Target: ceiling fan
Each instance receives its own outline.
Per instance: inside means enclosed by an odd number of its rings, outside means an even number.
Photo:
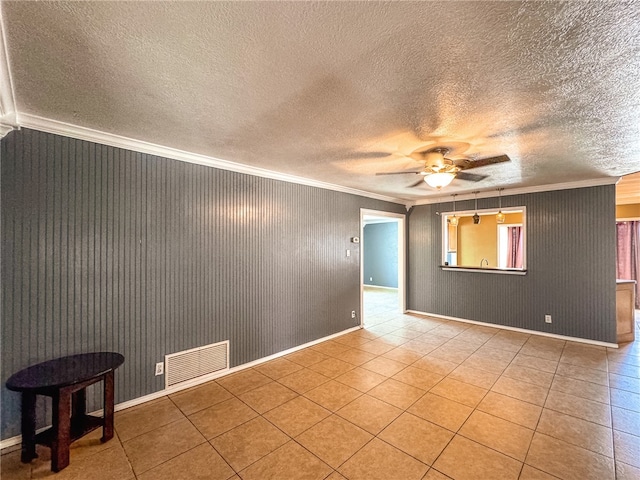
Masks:
[[[446,146],[437,146],[421,151],[415,151],[407,156],[417,161],[424,162],[424,167],[420,169],[416,169],[393,172],[379,172],[375,175],[418,174],[424,177],[408,187],[415,187],[425,182],[430,186],[434,188],[439,189],[448,185],[456,178],[468,181],[477,182],[488,177],[484,175],[468,173],[462,171],[498,163],[507,162],[511,159],[506,155],[501,155],[474,159],[463,157],[451,158],[447,158],[453,148]]]

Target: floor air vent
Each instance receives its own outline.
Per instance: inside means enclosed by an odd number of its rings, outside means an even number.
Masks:
[[[229,348],[229,341],[225,341],[167,355],[165,357],[165,384],[167,388],[193,379],[229,368],[228,356]]]

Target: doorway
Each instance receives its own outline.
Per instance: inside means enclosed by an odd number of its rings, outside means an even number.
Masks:
[[[405,215],[375,210],[361,209],[360,236],[361,240],[360,257],[360,296],[361,326],[371,325],[385,321],[406,311],[405,280],[405,260],[406,256],[405,227]]]
[[[631,306],[633,310],[633,318],[631,328],[635,328],[635,343],[625,345],[625,349],[636,349],[640,338],[640,171],[629,175],[623,176],[616,185],[616,278],[622,280],[635,280],[635,305]],[[624,312],[628,315],[631,312]]]

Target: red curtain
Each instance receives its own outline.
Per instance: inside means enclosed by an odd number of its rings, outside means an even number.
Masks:
[[[623,221],[617,223],[617,268],[616,275],[618,279],[632,280],[636,280],[636,292],[635,307],[640,309],[640,283],[639,279],[640,267],[640,221]]]
[[[518,226],[513,227],[508,227],[508,245],[507,268],[523,268],[523,242],[522,227]]]

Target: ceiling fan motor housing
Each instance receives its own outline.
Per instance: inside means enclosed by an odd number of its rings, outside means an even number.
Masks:
[[[420,173],[423,175],[428,175],[436,173],[450,173],[455,174],[461,169],[450,160],[445,158],[444,155],[447,151],[439,150],[431,150],[433,151],[424,152],[425,169]]]
[[[429,168],[436,170],[442,168],[445,164],[444,155],[440,152],[432,151],[434,152],[427,152],[424,154],[425,166]]]

